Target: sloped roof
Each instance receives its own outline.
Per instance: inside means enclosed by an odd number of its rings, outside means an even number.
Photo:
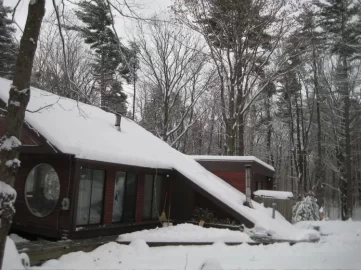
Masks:
[[[32,111],[43,109],[35,113],[26,112],[25,120],[38,132],[48,140],[51,144],[64,153],[73,154],[78,158],[153,168],[175,169],[199,187],[221,201],[253,223],[257,227],[272,233],[276,237],[290,239],[305,239],[308,235],[291,225],[281,216],[277,219],[271,219],[271,212],[254,201],[255,210],[244,206],[245,195],[204,168],[193,159],[177,151],[129,119],[123,118],[120,132],[114,128],[115,116],[96,107],[58,96],[35,88],[31,88],[31,96],[28,109]],[[0,78],[0,99],[7,103],[11,81]]]

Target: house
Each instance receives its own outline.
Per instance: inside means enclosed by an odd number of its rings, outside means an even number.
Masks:
[[[17,192],[16,211],[12,229],[17,232],[28,233],[55,239],[68,238],[73,239],[122,233],[159,226],[159,217],[165,215],[176,222],[181,222],[189,220],[195,207],[207,200],[207,206],[218,212],[231,217],[250,227],[261,228],[283,236],[286,226],[289,233],[295,230],[289,223],[271,218],[269,212],[262,206],[254,202],[253,209],[244,205],[246,199],[244,194],[201,166],[192,158],[177,151],[129,119],[117,117],[96,107],[52,94],[35,88],[31,88],[31,97],[26,111],[20,158],[21,164],[14,187]],[[11,81],[0,78],[0,101],[2,108],[6,108]],[[4,117],[0,117],[0,131],[4,132]]]
[[[205,168],[222,179],[240,191],[244,193],[246,192],[246,171],[245,166],[250,166],[251,176],[251,194],[258,190],[272,190],[273,184],[274,168],[270,165],[253,156],[212,156],[202,155],[200,156],[190,156]]]

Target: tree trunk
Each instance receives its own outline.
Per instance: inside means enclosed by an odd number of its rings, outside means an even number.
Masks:
[[[135,116],[135,110],[136,94],[136,69],[134,66],[133,75],[133,106],[132,119],[134,122]]]
[[[321,100],[320,98],[319,87],[317,69],[316,57],[315,53],[315,49],[313,49],[313,68],[314,82],[314,86],[316,98],[316,107],[317,129],[317,155],[315,175],[316,185],[316,197],[318,201],[319,207],[323,206],[324,202],[324,191],[322,187],[322,183],[324,180],[324,175],[322,163],[322,132],[321,119],[320,106]]]
[[[22,131],[26,108],[30,98],[30,81],[33,62],[42,21],[45,11],[45,0],[30,1],[27,19],[22,38],[21,39],[19,52],[16,63],[13,83],[10,89],[10,93],[8,103],[5,134],[1,140],[0,144],[3,144],[5,140],[12,138],[17,138],[21,140]],[[0,150],[0,180],[13,187],[14,187],[16,174],[20,164],[16,162],[12,162],[13,166],[7,166],[5,161],[14,161],[18,159],[19,155],[18,145],[13,148]],[[0,237],[0,266],[2,266],[7,235],[10,228],[14,212],[11,207],[3,202],[0,207],[2,212],[1,218]]]
[[[344,217],[344,218],[349,219],[352,215],[352,189],[351,166],[351,142],[350,119],[350,109],[351,105],[349,93],[348,78],[348,66],[346,57],[343,57],[342,69],[342,87],[344,107],[343,117],[342,121],[344,130],[344,143],[343,147],[345,152],[345,157],[343,166],[344,168],[343,180],[345,181],[346,205],[344,206],[346,211]]]
[[[266,100],[265,98],[265,103],[267,119],[267,147],[268,155],[267,162],[273,166],[275,166],[271,148],[272,130],[272,122],[271,109],[271,105],[272,93],[270,89],[268,89],[267,96]]]
[[[303,178],[304,180],[303,173],[303,158],[302,154],[303,154],[301,142],[301,129],[300,124],[301,126],[300,119],[300,107],[299,109],[297,94],[295,94],[296,115],[296,128],[297,148],[297,167],[298,191],[299,195],[303,195],[304,193],[304,183]]]

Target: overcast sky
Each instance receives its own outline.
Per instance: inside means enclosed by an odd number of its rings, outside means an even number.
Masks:
[[[132,5],[135,4],[139,7],[134,9],[138,14],[145,17],[150,16],[156,13],[159,14],[163,13],[163,14],[169,10],[169,6],[172,4],[172,0],[127,0],[128,4]],[[123,37],[131,36],[132,21],[129,19],[120,18],[120,15],[116,14],[117,18],[116,22],[117,22],[116,28],[119,35]],[[20,4],[17,9],[15,20],[22,29],[24,26],[26,21],[28,5],[30,0],[22,0]],[[50,14],[54,10],[53,7],[52,0],[46,0],[46,14]],[[4,0],[4,6],[14,7],[18,1],[16,0]],[[56,0],[57,4],[61,0]]]

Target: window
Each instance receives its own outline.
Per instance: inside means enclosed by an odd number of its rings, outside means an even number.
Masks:
[[[119,222],[122,220],[123,208],[124,195],[125,187],[125,180],[126,174],[123,172],[116,172],[115,183],[114,195],[113,206],[113,210],[112,221],[115,222]]]
[[[60,184],[58,175],[55,170],[51,165],[47,164],[40,164],[33,168],[27,177],[25,185],[25,198],[27,205],[29,209],[32,214],[38,217],[44,217],[50,214],[55,208],[57,204],[59,198],[60,192]]]
[[[164,177],[161,175],[154,176],[152,175],[146,175],[145,177],[144,192],[144,197],[143,218],[146,219],[157,219],[160,215],[162,205],[161,204],[163,181]]]
[[[82,169],[81,171],[79,189],[78,205],[77,214],[77,225],[101,224],[103,209],[104,189],[104,184],[105,174],[104,170],[88,169]]]
[[[113,214],[112,221],[115,222],[122,222],[120,221],[129,222],[134,221],[135,217],[136,202],[137,192],[137,179],[136,174],[132,173],[127,173],[118,171],[116,172],[115,183],[114,195],[113,208]]]

